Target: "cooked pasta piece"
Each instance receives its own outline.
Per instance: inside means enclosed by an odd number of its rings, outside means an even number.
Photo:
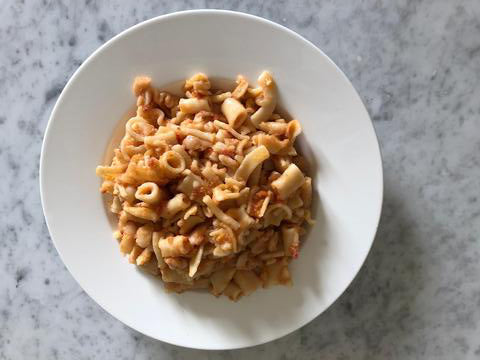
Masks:
[[[195,228],[191,233],[189,237],[189,242],[193,245],[200,245],[206,241],[206,235],[207,227],[204,225]]]
[[[159,217],[158,213],[154,210],[148,207],[142,206],[129,206],[125,205],[124,207],[124,211],[128,214],[129,214],[136,218],[150,221],[154,222],[158,221]]]
[[[230,125],[217,120],[214,120],[214,125],[223,130],[225,130],[233,136],[239,140],[249,140],[249,138],[247,135],[243,135],[239,133]],[[220,139],[225,140],[225,136],[224,135],[219,137],[219,141]]]
[[[303,202],[303,206],[307,208],[309,208],[311,204],[312,200],[312,179],[309,177],[305,177],[305,180],[300,190],[300,195]]]
[[[151,224],[147,224],[138,228],[136,234],[136,244],[142,248],[146,248],[150,246],[152,241],[153,230],[153,226]]]
[[[190,167],[192,160],[190,156],[182,145],[176,144],[172,146],[172,150],[176,152],[182,156],[184,158],[186,167]]]
[[[288,123],[286,131],[286,134],[285,134],[291,143],[293,143],[297,137],[298,136],[300,135],[301,131],[302,131],[301,126],[298,120],[293,120]]]
[[[159,275],[160,271],[158,267],[157,261],[152,257],[151,256],[150,261],[140,265],[137,264],[139,268],[155,276]]]
[[[152,247],[157,260],[158,266],[160,268],[164,268],[166,265],[160,249],[158,245],[159,241],[162,237],[160,232],[153,232],[152,237]]]
[[[265,70],[258,78],[258,87],[251,88],[246,78],[238,75],[235,88],[222,90],[213,88],[206,74],[197,73],[185,81],[182,97],[162,91],[152,85],[152,80],[146,76],[136,77],[132,86],[137,105],[136,114],[126,122],[124,136],[115,150],[110,165],[96,167],[96,174],[103,179],[100,188],[101,193],[108,194],[109,210],[118,216],[118,229],[113,233],[119,244],[121,253],[127,256],[129,262],[162,279],[166,291],[179,293],[195,289],[206,289],[216,296],[224,295],[234,302],[260,288],[275,285],[292,285],[288,264],[298,257],[301,236],[305,233],[303,224],[313,224],[310,210],[313,195],[312,180],[308,175],[306,159],[296,153],[295,142],[302,130],[298,120],[290,120],[276,112],[277,90],[271,74]]]
[[[161,269],[162,280],[167,283],[176,283],[182,285],[189,285],[193,284],[193,281],[187,274],[170,269],[169,267],[166,267]]]
[[[151,78],[146,76],[137,76],[134,80],[132,87],[132,90],[135,96],[139,96],[140,95],[151,86]]]
[[[249,200],[248,207],[248,211],[250,215],[255,217],[260,218],[264,216],[271,199],[271,192],[265,190],[261,190],[257,188],[251,192],[251,196]]]
[[[224,257],[236,252],[238,248],[237,239],[232,229],[224,224],[219,226],[209,234],[212,242],[215,246],[212,253],[214,257]]]
[[[270,154],[265,146],[259,146],[254,150],[247,154],[243,161],[238,168],[235,174],[235,179],[240,181],[244,181],[246,182],[251,174],[255,169],[258,166],[264,161],[269,158]]]
[[[293,210],[298,210],[296,211],[302,210],[303,212],[303,209],[298,209],[301,208],[303,206],[303,202],[302,198],[298,192],[295,193],[295,194],[289,197],[287,201],[287,205]]]
[[[275,155],[271,157],[274,164],[276,171],[283,173],[288,167],[291,163],[290,157],[285,155]]]
[[[271,135],[281,136],[285,134],[287,130],[287,124],[279,122],[269,121],[268,122],[264,122],[260,123],[258,127],[263,131]]]
[[[199,139],[209,143],[213,144],[215,140],[215,134],[210,133],[206,132],[190,127],[185,126],[181,126],[180,128],[183,133],[188,136],[189,135],[196,137]]]
[[[234,279],[235,283],[239,286],[242,291],[243,295],[247,296],[258,288],[262,283],[261,279],[252,271],[244,270],[237,270],[234,275]]]
[[[251,116],[251,120],[254,125],[258,127],[261,123],[268,120],[271,116],[276,106],[276,102],[277,98],[275,84],[272,77],[270,73],[265,70],[258,79],[258,82],[262,91],[261,94],[262,98],[259,102],[260,108]]]
[[[279,226],[283,220],[290,220],[292,217],[292,211],[287,205],[280,203],[275,203],[277,204],[270,205],[265,212],[264,217],[264,226],[271,226],[269,225]]]
[[[144,265],[150,261],[152,254],[152,250],[149,248],[145,248],[136,259],[136,264],[140,266],[143,265]]]
[[[210,98],[211,102],[216,103],[221,103],[232,96],[232,93],[230,92],[224,92],[219,94],[211,95]]]
[[[204,98],[203,99],[199,98],[191,98],[187,99],[181,99],[179,103],[179,107],[182,112],[186,114],[193,114],[197,113],[201,111],[210,111],[210,107],[208,103],[208,100]]]
[[[190,206],[190,201],[185,194],[181,193],[178,193],[177,195],[168,201],[165,208],[163,212],[163,216],[167,218],[171,218],[179,212],[186,209]]]
[[[165,262],[170,269],[175,270],[182,270],[186,269],[189,265],[189,263],[185,258],[179,257],[167,257],[169,258],[165,258]]]
[[[248,87],[248,82],[244,76],[240,75],[238,75],[236,80],[237,86],[232,93],[231,97],[237,100],[241,100],[243,98],[247,91]]]
[[[185,169],[186,164],[185,160],[178,152],[172,151],[168,151],[161,155],[159,162],[160,170],[164,175],[165,177],[170,178],[174,178],[179,176]]]
[[[213,214],[221,221],[230,226],[235,230],[237,230],[240,226],[240,224],[231,217],[224,213],[211,198],[210,196],[206,195],[205,195],[203,199],[203,201],[208,207]]]
[[[119,214],[122,210],[122,204],[120,199],[118,196],[114,196],[112,202],[110,209],[111,212],[117,214]]]
[[[168,257],[172,257],[181,256],[188,254],[192,248],[191,244],[188,240],[188,237],[182,235],[170,236],[166,238],[159,239],[158,246],[164,258]]]
[[[200,246],[197,251],[194,257],[191,258],[189,265],[189,276],[192,277],[194,276],[197,271],[202,258],[204,246]]]
[[[291,276],[288,270],[288,261],[284,258],[281,260],[266,266],[265,267],[261,275],[263,282],[263,286],[267,288],[273,285],[279,285],[277,284],[286,285],[291,285]]]
[[[159,188],[158,184],[151,182],[145,182],[138,187],[135,193],[135,198],[146,203],[151,204],[157,204],[162,200],[166,198],[166,194],[164,190]]]
[[[211,87],[211,84],[208,78],[205,74],[201,73],[196,73],[198,74],[194,74],[191,78],[187,79],[184,86],[186,91],[190,91],[192,90],[196,93],[205,96],[209,94],[209,91]]]
[[[212,286],[212,292],[215,296],[219,296],[226,288],[232,279],[236,270],[235,268],[225,268],[220,270],[213,273],[210,278]]]
[[[137,116],[128,120],[126,124],[126,132],[132,138],[137,141],[143,142],[145,137],[154,133],[156,128],[150,124],[142,117]]]
[[[195,227],[197,225],[203,223],[205,219],[202,217],[198,216],[194,215],[196,216],[191,216],[186,219],[180,219],[177,223],[177,224],[179,228],[179,233],[183,235],[190,233]]]
[[[214,188],[213,191],[213,200],[217,203],[219,203],[226,200],[234,200],[239,198],[240,196],[240,191],[239,187],[233,184],[220,184]]]
[[[144,143],[153,147],[163,147],[163,143],[170,145],[174,145],[178,142],[175,130],[173,128],[165,126],[159,126],[155,134],[150,136],[145,136]]]
[[[253,218],[249,216],[245,209],[245,205],[237,208],[231,208],[227,211],[227,215],[231,216],[234,219],[240,224],[239,231],[243,231],[247,229],[252,226],[255,222]]]
[[[225,295],[231,300],[235,302],[242,296],[242,289],[234,283],[232,282],[230,282],[223,292],[224,296]]]
[[[299,243],[299,229],[296,227],[286,226],[282,226],[281,232],[282,232],[283,247],[285,252],[287,255],[295,258],[298,257]]]
[[[299,168],[294,164],[290,164],[289,166],[278,179],[272,182],[271,185],[276,192],[280,199],[286,199],[294,192],[304,184],[305,178],[303,174]]]
[[[135,235],[137,228],[137,227],[134,223],[130,222],[123,227],[122,231],[123,233],[122,238],[120,242],[120,251],[124,254],[130,253],[132,250],[135,244]]]
[[[240,127],[247,118],[247,112],[244,106],[237,100],[233,98],[228,98],[222,103],[221,110],[225,116],[230,126],[234,129]]]
[[[283,153],[289,150],[288,146],[290,141],[287,139],[280,140],[277,136],[261,133],[263,134],[258,134],[254,136],[254,141],[257,146],[265,146],[271,154],[278,154]]]
[[[137,245],[134,245],[133,249],[132,250],[129,255],[129,257],[128,259],[131,264],[135,264],[137,259],[143,251],[144,249]]]

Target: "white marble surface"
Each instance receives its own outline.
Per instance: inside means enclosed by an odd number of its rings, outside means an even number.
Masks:
[[[0,5],[0,284],[0,359],[86,359],[90,358],[145,359],[428,359],[480,359],[480,1],[376,1],[174,1],[25,1],[3,0]],[[239,10],[262,16],[288,26],[320,46],[347,74],[367,105],[379,137],[384,158],[385,180],[384,210],[377,238],[366,264],[348,291],[323,315],[297,332],[269,344],[239,351],[209,352],[179,348],[150,339],[126,327],[106,313],[85,294],[65,269],[49,238],[40,204],[38,181],[39,154],[44,131],[52,106],[67,80],[86,57],[109,38],[139,21],[177,10],[202,7]]]

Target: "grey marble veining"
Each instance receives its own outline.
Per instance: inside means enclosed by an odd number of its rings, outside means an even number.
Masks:
[[[474,0],[374,1],[155,1],[116,2],[112,1],[25,1],[3,0],[0,6],[0,248],[0,359],[85,359],[89,358],[146,359],[444,359],[480,359],[480,2]],[[49,238],[41,209],[38,184],[38,168],[41,143],[50,111],[67,80],[92,51],[111,37],[134,24],[157,15],[188,8],[226,8],[263,16],[295,30],[323,49],[345,72],[361,95],[373,119],[382,149],[385,174],[384,211],[375,243],[364,267],[346,293],[323,315],[295,333],[265,345],[237,351],[208,352],[179,348],[150,339],[126,327],[106,313],[85,294],[65,269]]]

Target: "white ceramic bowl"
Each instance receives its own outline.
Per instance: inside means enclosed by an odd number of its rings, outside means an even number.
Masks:
[[[245,14],[225,11],[202,10],[182,12],[158,17],[130,28],[108,42],[90,56],[74,74],[60,96],[48,123],[41,156],[40,181],[43,208],[51,236],[65,265],[86,292],[109,313],[132,328],[159,340],[182,346],[206,349],[230,349],[256,345],[281,337],[303,326],[327,309],[345,290],[361,267],[373,242],[381,211],[383,184],[380,152],[372,124],[359,96],[345,76],[328,57],[312,44],[290,30],[269,21]],[[95,176],[95,167],[102,162],[107,145],[117,124],[134,103],[131,88],[132,79],[139,74],[150,74],[157,86],[183,80],[199,70],[213,77],[234,79],[239,72],[254,82],[263,69],[271,70],[277,82],[282,107],[301,122],[305,133],[300,139],[301,150],[312,162],[316,203],[316,224],[306,238],[298,259],[291,266],[295,286],[260,290],[236,303],[204,293],[166,294],[158,279],[143,274],[121,256],[99,192],[100,179]]]

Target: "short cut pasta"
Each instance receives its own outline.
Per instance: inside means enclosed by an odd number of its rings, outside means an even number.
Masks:
[[[215,296],[225,296],[234,302],[258,289],[276,285],[292,285],[292,278],[287,265],[299,256],[304,224],[311,224],[312,179],[303,172],[305,161],[295,150],[295,140],[302,131],[298,120],[288,120],[276,113],[277,91],[274,79],[268,71],[263,71],[257,81],[259,86],[251,87],[244,76],[238,75],[236,88],[215,90],[205,74],[199,73],[186,80],[182,97],[157,90],[148,76],[140,76],[134,79],[132,90],[137,99],[137,112],[126,124],[124,136],[109,165],[97,167],[96,172],[103,180],[99,190],[111,199],[110,210],[118,216],[118,227],[113,234],[119,243],[121,253],[128,256],[129,262],[162,279],[167,291],[179,293],[188,290],[206,289]]]

